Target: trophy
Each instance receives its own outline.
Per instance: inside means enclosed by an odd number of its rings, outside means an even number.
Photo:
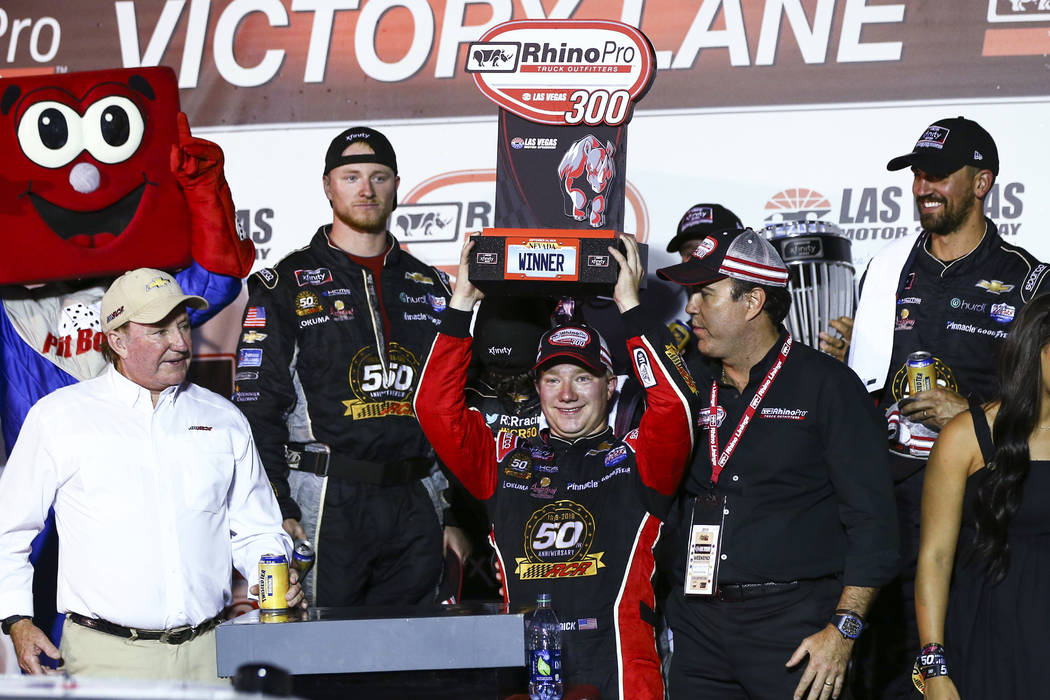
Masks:
[[[500,107],[494,228],[485,229],[474,245],[468,277],[482,292],[525,296],[610,296],[618,275],[618,265],[607,248],[622,245],[624,218],[627,127],[634,105],[647,91],[655,75],[655,55],[651,43],[638,29],[619,22],[603,20],[522,20],[499,23],[469,46],[466,67],[481,92]]]
[[[792,299],[790,311],[785,321],[793,337],[814,348],[819,348],[819,332],[834,332],[828,323],[842,316],[854,316],[856,296],[851,251],[851,242],[835,223],[813,220],[788,220],[767,224],[762,232],[777,250],[789,270],[788,289]]]

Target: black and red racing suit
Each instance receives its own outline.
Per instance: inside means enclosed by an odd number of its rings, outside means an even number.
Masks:
[[[646,387],[648,407],[638,427],[619,440],[608,427],[596,434],[568,442],[544,430],[536,437],[527,439],[506,431],[494,437],[481,413],[466,406],[464,392],[472,342],[469,333],[470,314],[450,308],[446,310],[416,391],[415,409],[419,422],[441,459],[475,497],[485,503],[492,530],[489,538],[496,552],[508,603],[528,606],[540,592],[549,593],[566,633],[562,668],[566,682],[598,685],[602,698],[663,699],[663,685],[654,634],[653,550],[691,451],[696,389],[664,325],[650,324],[639,307],[622,314],[630,336],[627,345],[639,381]]]

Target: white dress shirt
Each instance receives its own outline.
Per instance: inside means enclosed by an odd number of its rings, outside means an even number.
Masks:
[[[28,414],[0,482],[0,618],[32,612],[32,568],[28,561],[31,541],[42,528],[50,506],[54,506],[60,543],[57,600],[58,610],[96,617],[129,627],[159,629],[195,625],[218,614],[231,600],[231,564],[252,583],[257,581],[258,562],[263,553],[291,554],[291,541],[282,529],[280,512],[258,456],[247,421],[231,402],[190,382],[163,390],[154,409],[149,392],[110,367],[102,376],[57,390],[40,400]]]

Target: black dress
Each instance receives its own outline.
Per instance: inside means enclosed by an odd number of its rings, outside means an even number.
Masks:
[[[946,621],[946,655],[950,674],[963,700],[997,700],[1050,697],[1050,494],[1050,461],[1033,461],[1023,488],[1022,504],[1008,526],[1008,540],[1011,554],[1006,577],[996,585],[990,584],[983,562],[973,561],[974,513],[977,491],[990,472],[983,468],[970,476],[966,485],[962,526]],[[987,464],[994,453],[989,428],[983,411],[972,409],[977,437]]]

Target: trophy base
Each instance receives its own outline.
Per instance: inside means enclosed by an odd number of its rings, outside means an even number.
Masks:
[[[619,237],[630,234],[609,230],[487,228],[476,239],[469,263],[469,280],[487,295],[542,297],[570,296],[575,297],[612,296],[620,267],[607,248],[614,245],[623,253],[624,247]],[[647,266],[647,245],[639,244],[639,253],[643,267]]]

